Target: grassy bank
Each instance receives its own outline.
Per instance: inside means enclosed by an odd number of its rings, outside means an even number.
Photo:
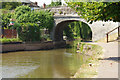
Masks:
[[[22,42],[20,39],[16,38],[1,38],[0,41],[0,43],[5,43],[18,42]]]
[[[82,43],[84,42],[80,43],[80,49],[76,51],[76,54],[81,54],[86,55],[85,60],[84,58],[84,62],[81,66],[77,71],[74,76],[71,76],[71,78],[92,78],[96,76],[97,74],[97,67],[99,63],[99,58],[103,57],[102,56],[102,47],[101,47],[97,45],[86,43]]]

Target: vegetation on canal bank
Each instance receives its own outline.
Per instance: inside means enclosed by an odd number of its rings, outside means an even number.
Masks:
[[[45,29],[48,30],[48,35],[49,33],[52,29],[54,25],[54,19],[52,13],[51,13],[47,11],[37,10],[31,11],[31,8],[28,6],[18,6],[18,7],[11,11],[3,11],[2,15],[1,13],[2,25],[2,29],[4,32],[4,29],[16,29],[18,34],[18,38],[21,40],[26,42],[31,41],[41,41],[42,39],[41,30]]]
[[[2,38],[1,40],[0,38],[0,43],[7,43],[18,42],[22,42],[20,39],[16,38]]]
[[[102,58],[102,47],[100,46],[88,43],[81,42],[79,45],[79,50],[76,50],[76,54],[81,54],[87,56],[85,57],[84,58],[84,62],[77,71],[74,75],[75,76],[71,76],[71,78],[91,78],[96,77],[97,73],[97,67],[99,63],[99,59]],[[75,50],[78,46],[78,40],[77,42],[76,41],[74,45],[73,45],[75,48]],[[77,44],[77,47],[76,45]]]

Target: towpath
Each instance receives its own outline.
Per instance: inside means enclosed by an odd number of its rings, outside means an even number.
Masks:
[[[119,74],[118,76],[118,69],[119,70],[118,66],[120,63],[120,55],[118,54],[120,49],[120,41],[119,43],[117,42],[112,42],[108,43],[92,43],[94,44],[101,45],[99,46],[103,47],[103,57],[100,61],[100,63],[98,69],[98,74],[97,78],[119,78],[117,77],[120,76]]]

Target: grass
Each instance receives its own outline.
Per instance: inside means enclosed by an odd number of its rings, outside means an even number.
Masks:
[[[17,38],[1,38],[0,41],[0,43],[4,43],[17,42],[23,42]]]
[[[102,56],[102,47],[97,45],[90,44],[82,42],[81,45],[81,47],[88,46],[91,48],[86,48],[84,51],[83,48],[79,48],[81,49],[78,51],[82,51],[82,54],[89,55],[85,61],[84,64],[81,65],[81,66],[75,74],[74,76],[71,76],[71,78],[92,78],[96,77],[97,73],[97,67],[99,63],[99,58],[103,57]],[[92,66],[89,65],[92,64]]]

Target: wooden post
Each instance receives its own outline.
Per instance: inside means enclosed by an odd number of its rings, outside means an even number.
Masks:
[[[108,34],[106,34],[107,36],[107,44],[108,42]]]
[[[120,25],[118,28],[118,39],[120,36]]]

